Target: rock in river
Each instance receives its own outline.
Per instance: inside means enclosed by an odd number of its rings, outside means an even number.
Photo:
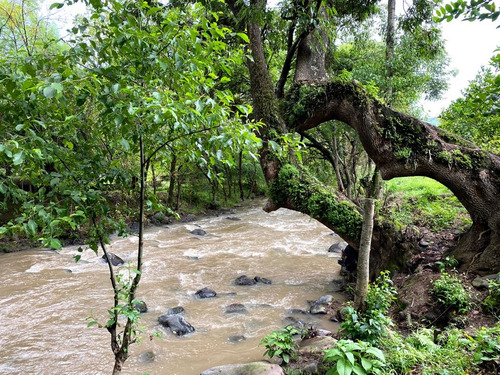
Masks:
[[[225,313],[228,314],[244,313],[247,311],[246,308],[243,304],[236,303],[234,304],[228,305],[225,309]]]
[[[275,364],[271,364],[267,362],[256,362],[244,364],[233,364],[220,366],[209,369],[202,372],[201,375],[283,375],[285,374],[282,368]]]
[[[205,231],[201,229],[195,229],[189,232],[194,235],[204,236],[206,235],[206,231]]]
[[[195,294],[198,298],[202,299],[216,297],[217,293],[213,290],[209,288],[205,287],[196,292]]]
[[[178,336],[183,336],[187,334],[195,331],[195,328],[190,324],[179,314],[172,314],[174,315],[165,314],[158,318],[159,323],[164,326],[170,328],[171,332]]]
[[[330,295],[325,295],[320,298],[311,305],[310,312],[312,314],[326,314],[328,309],[329,304],[333,301],[333,297]]]
[[[240,275],[242,276],[237,277],[235,281],[235,284],[238,285],[254,285],[258,282],[254,279],[250,278],[245,275]]]
[[[115,266],[121,265],[125,263],[123,259],[113,253],[108,253],[108,256],[112,265]],[[103,255],[102,258],[103,259],[106,264],[107,262],[107,260],[105,255]]]

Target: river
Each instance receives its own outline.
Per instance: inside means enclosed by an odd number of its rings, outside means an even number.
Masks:
[[[239,363],[263,359],[264,347],[258,345],[260,340],[273,330],[284,326],[283,319],[290,315],[289,309],[309,309],[308,300],[315,300],[325,294],[334,294],[332,280],[339,279],[338,254],[327,252],[329,246],[341,240],[326,227],[302,214],[283,209],[269,214],[261,209],[263,202],[257,200],[220,217],[209,217],[188,223],[177,223],[163,227],[149,227],[145,232],[145,262],[138,297],[146,302],[149,310],[142,316],[141,323],[144,327],[143,340],[131,346],[131,354],[124,367],[123,374],[194,375],[214,366],[231,363]],[[79,264],[72,261],[78,247],[70,246],[59,251],[33,250],[0,255],[0,302],[2,317],[0,328],[0,374],[111,374],[113,362],[108,331],[95,326],[87,328],[87,318],[92,315],[104,323],[113,300],[107,267],[92,251],[85,251]],[[186,320],[196,328],[195,333],[178,338],[157,324],[157,318],[170,307],[184,306]],[[108,249],[126,260],[133,260],[136,255],[137,236],[114,238]],[[259,276],[272,280],[272,285],[236,286],[233,280],[244,274],[250,277]],[[324,317],[301,315],[295,317],[315,324],[325,329],[336,330],[337,326]],[[207,286],[219,293],[216,298],[199,300],[194,297],[195,291]],[[226,314],[223,308],[234,303],[244,304],[248,311],[243,314]],[[208,234],[199,237],[189,232],[199,227]],[[244,336],[244,340],[233,343],[228,338],[237,335]],[[153,331],[162,331],[162,338],[149,338]],[[153,353],[153,360],[147,359]]]

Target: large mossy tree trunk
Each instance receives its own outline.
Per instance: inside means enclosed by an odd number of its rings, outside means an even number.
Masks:
[[[367,154],[375,163],[384,179],[407,176],[426,176],[439,181],[453,192],[469,212],[473,222],[471,229],[464,235],[453,252],[464,268],[479,273],[500,272],[500,157],[483,150],[423,121],[395,111],[372,98],[359,83],[339,80],[304,82],[298,82],[291,87],[282,106],[278,106],[263,49],[261,28],[256,21],[248,21],[247,32],[250,40],[249,47],[252,57],[248,64],[255,118],[265,124],[259,131],[263,141],[263,147],[260,153],[262,169],[271,191],[270,200],[266,207],[268,211],[284,207],[308,214],[336,232],[354,248],[358,248],[361,230],[362,216],[359,208],[340,193],[323,186],[306,172],[279,159],[272,153],[268,144],[270,140],[277,140],[282,133],[288,131],[305,132],[331,120],[338,120],[347,124],[356,131]],[[382,270],[404,265],[406,257],[414,244],[403,231],[397,231],[392,223],[376,221],[373,230],[372,250],[370,259],[372,276]],[[310,54],[297,54],[311,61],[297,61],[295,66],[309,69],[319,62]],[[254,0],[250,4],[255,7],[262,7],[266,1]],[[307,73],[295,72],[303,78]]]

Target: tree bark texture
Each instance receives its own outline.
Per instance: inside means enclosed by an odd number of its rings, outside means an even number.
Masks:
[[[370,276],[370,270],[369,263],[372,237],[374,222],[374,209],[375,203],[374,199],[369,198],[364,201],[363,227],[362,225],[360,244],[358,254],[357,275],[355,296],[354,303],[354,307],[356,310],[363,309],[367,295]]]

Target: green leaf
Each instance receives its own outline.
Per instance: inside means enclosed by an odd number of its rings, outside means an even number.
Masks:
[[[54,249],[59,250],[63,249],[62,248],[62,246],[59,240],[54,238],[51,238],[49,242],[49,246]]]
[[[352,365],[344,358],[342,358],[337,361],[336,369],[337,368],[338,375],[349,375],[352,373],[353,369]]]
[[[19,165],[23,163],[24,161],[24,155],[23,151],[17,152],[19,153],[14,154],[13,159],[13,164],[15,165]]]
[[[32,236],[34,236],[36,235],[38,230],[38,226],[35,221],[30,219],[26,225],[27,233]]]
[[[56,89],[50,86],[44,88],[43,93],[46,98],[50,98],[49,99],[54,97],[56,93]]]
[[[385,357],[383,353],[380,349],[373,347],[368,347],[366,350],[366,352],[371,354],[381,361],[384,362],[385,362]]]
[[[64,3],[53,3],[49,8],[49,10],[56,8],[57,9],[61,9],[64,5]]]
[[[124,138],[121,138],[120,143],[126,151],[129,151],[130,149],[130,145],[128,141]]]
[[[247,43],[251,42],[250,41],[248,37],[245,33],[237,33],[236,35],[240,37],[242,39]]]

